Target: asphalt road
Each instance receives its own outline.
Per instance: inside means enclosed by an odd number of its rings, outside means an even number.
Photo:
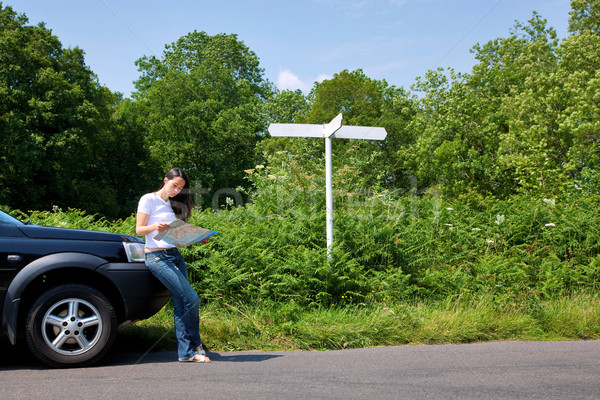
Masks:
[[[210,352],[213,362],[209,364],[175,362],[176,353],[128,353],[113,351],[98,366],[82,369],[57,370],[45,368],[18,349],[1,344],[0,379],[0,399],[142,399],[379,399],[544,399],[600,399],[600,341],[578,341],[574,342],[502,342],[454,345],[406,346],[319,352]]]

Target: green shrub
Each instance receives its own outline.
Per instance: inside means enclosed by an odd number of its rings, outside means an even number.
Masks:
[[[292,190],[294,186],[285,181],[275,191],[272,186],[254,196],[255,202],[242,207],[197,211],[190,222],[220,231],[207,245],[194,245],[181,249],[190,270],[191,280],[206,302],[237,304],[292,303],[304,308],[368,304],[394,304],[416,300],[437,300],[491,296],[500,304],[527,304],[586,291],[597,292],[600,278],[600,218],[598,197],[592,196],[549,200],[516,197],[510,200],[479,199],[475,201],[449,200],[433,196],[400,196],[385,192],[376,194],[336,195],[334,245],[328,258],[325,246],[325,220],[321,190],[311,183],[299,192]],[[55,210],[12,214],[42,225],[99,230],[130,234],[135,233],[135,217],[111,221],[76,210]],[[262,178],[266,180],[271,171],[266,168]]]

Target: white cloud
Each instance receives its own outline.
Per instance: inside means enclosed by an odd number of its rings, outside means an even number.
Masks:
[[[315,80],[315,82],[320,82],[318,83],[325,81],[323,80],[328,80],[333,78],[333,76],[326,74],[319,74]]]
[[[304,92],[308,90],[309,86],[305,83],[300,80],[298,76],[289,70],[285,69],[280,71],[277,80],[277,86],[279,90],[290,90],[294,91],[298,89]]]
[[[332,79],[332,75],[322,74],[318,75],[312,82],[302,81],[298,76],[288,69],[280,70],[277,80],[277,86],[279,90],[290,90],[294,91],[300,89],[304,93],[308,93],[313,86],[315,82],[321,82],[328,79]]]

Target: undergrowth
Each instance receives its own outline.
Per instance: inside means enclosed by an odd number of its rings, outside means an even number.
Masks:
[[[325,221],[320,192],[304,184],[301,191],[286,192],[287,181],[254,194],[254,202],[243,207],[196,211],[191,223],[219,231],[207,245],[194,245],[181,249],[190,271],[190,280],[203,299],[202,328],[208,344],[217,349],[323,349],[421,343],[456,343],[491,340],[593,339],[600,337],[598,287],[600,280],[600,200],[595,196],[555,199],[513,198],[508,200],[463,198],[449,200],[434,196],[400,196],[385,192],[336,195],[334,242],[329,258],[325,246]],[[135,234],[135,216],[113,222],[78,210],[54,210],[10,213],[20,219],[43,225]],[[143,329],[151,341],[168,343],[166,331],[172,324],[168,307],[156,316],[130,329]]]

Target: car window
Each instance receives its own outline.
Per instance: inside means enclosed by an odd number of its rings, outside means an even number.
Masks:
[[[14,225],[23,225],[23,223],[9,215],[2,211],[0,211],[0,223],[6,223]]]

